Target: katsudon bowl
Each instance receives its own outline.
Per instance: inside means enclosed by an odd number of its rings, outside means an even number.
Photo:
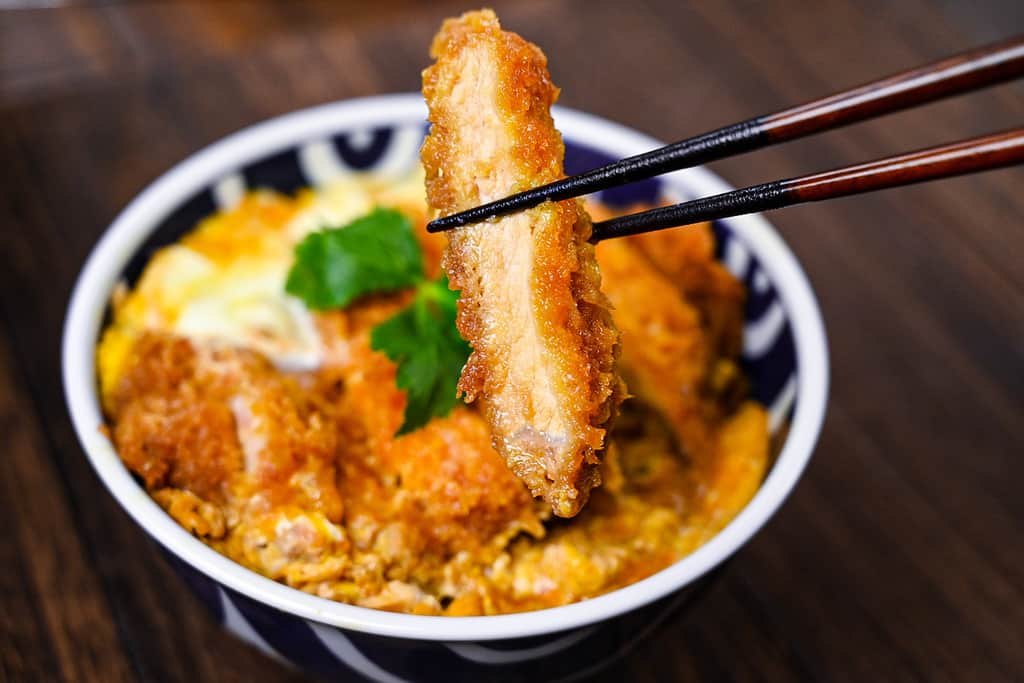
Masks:
[[[699,594],[725,562],[771,518],[796,483],[812,453],[825,412],[828,374],[827,348],[820,314],[808,281],[790,250],[762,216],[752,215],[715,222],[718,257],[747,288],[742,362],[756,399],[767,408],[776,454],[761,489],[735,519],[698,550],[650,577],[598,597],[570,605],[524,613],[475,617],[421,616],[380,611],[326,600],[280,584],[242,567],[201,542],[167,515],[127,470],[104,432],[94,353],[116,284],[135,280],[154,251],[177,240],[205,216],[231,204],[246,188],[267,187],[286,192],[323,184],[351,172],[390,174],[415,166],[426,127],[425,108],[419,93],[367,98],[329,104],[289,114],[240,131],[186,159],[150,185],[121,212],[91,253],[73,292],[64,329],[63,372],[68,408],[83,449],[108,489],[126,511],[159,545],[195,594],[230,631],[270,655],[321,676],[337,678],[357,673],[376,681],[452,681],[532,677],[545,680],[577,678],[612,661]],[[566,171],[572,174],[660,146],[658,141],[612,122],[558,107],[553,115],[566,143]],[[730,186],[708,171],[697,167],[601,193],[608,206],[677,201],[728,191]]]

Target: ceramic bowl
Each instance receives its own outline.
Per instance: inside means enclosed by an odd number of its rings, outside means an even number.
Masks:
[[[268,187],[288,193],[354,171],[392,173],[414,165],[425,130],[425,107],[418,93],[343,101],[288,114],[235,133],[184,160],[145,189],[118,216],[91,253],[76,284],[66,319],[63,343],[63,376],[70,414],[84,450],[107,488],[134,520],[164,548],[168,557],[197,595],[229,630],[267,653],[320,676],[338,678],[358,673],[377,682],[576,678],[593,671],[617,657],[696,594],[718,567],[761,528],[789,494],[811,456],[825,412],[828,372],[827,349],[821,317],[809,283],[790,250],[763,216],[752,215],[715,222],[719,258],[748,287],[742,360],[757,399],[769,408],[772,431],[784,437],[780,451],[757,495],[729,525],[697,551],[651,577],[605,595],[571,605],[520,614],[479,617],[434,617],[392,613],[332,602],[266,579],[207,547],[172,520],[134,480],[103,433],[93,353],[115,282],[135,279],[155,249],[175,241],[204,217],[231,202],[248,187]],[[554,118],[565,139],[567,173],[575,173],[660,146],[658,140],[587,114],[557,107]],[[614,205],[669,198],[676,201],[727,191],[732,188],[706,169],[694,168],[602,193],[601,200]]]

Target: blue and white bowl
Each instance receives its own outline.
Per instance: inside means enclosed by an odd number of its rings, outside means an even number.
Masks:
[[[104,483],[123,507],[161,546],[197,595],[229,630],[267,653],[327,678],[350,677],[353,671],[381,682],[575,678],[591,673],[623,653],[705,584],[713,572],[769,520],[793,487],[811,455],[824,416],[828,374],[827,348],[821,316],[807,279],[790,251],[765,219],[757,214],[715,223],[720,258],[748,287],[743,359],[756,398],[770,409],[772,431],[785,435],[782,448],[759,492],[734,521],[698,550],[655,575],[614,592],[576,604],[520,614],[480,617],[441,617],[398,614],[332,602],[282,585],[244,568],[203,544],[172,520],[134,480],[101,430],[94,351],[115,282],[135,279],[155,249],[173,242],[219,206],[229,205],[245,188],[260,186],[289,192],[306,185],[319,185],[352,170],[389,173],[413,166],[425,131],[425,107],[418,93],[344,101],[296,112],[247,128],[191,156],[149,186],[118,216],[90,255],[73,293],[64,329],[63,370],[67,403],[81,444]],[[558,107],[554,118],[565,139],[567,172],[575,173],[660,146],[659,141],[593,116]],[[727,191],[732,188],[707,170],[694,168],[603,193],[605,203],[623,204],[667,198],[677,201]]]

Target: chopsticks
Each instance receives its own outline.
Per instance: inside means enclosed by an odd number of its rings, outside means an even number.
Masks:
[[[431,232],[439,232],[530,207],[548,200],[556,201],[579,196],[781,143],[1011,80],[1024,75],[1024,36],[967,52],[782,111],[726,126],[643,154],[432,221],[426,228]],[[1020,163],[1019,145],[1012,142],[1013,130],[1009,141],[999,136],[971,140],[814,175],[760,185],[702,200],[656,210],[595,225],[595,240],[791,205]],[[640,221],[651,220],[656,227],[644,229]],[[966,164],[963,171],[955,170],[958,164]],[[981,151],[969,152],[979,145]]]
[[[628,215],[594,224],[591,242],[728,217],[867,192],[1024,163],[1024,127],[1013,130],[809,175],[757,185],[676,205]]]

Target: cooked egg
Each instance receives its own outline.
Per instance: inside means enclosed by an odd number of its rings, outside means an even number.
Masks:
[[[209,217],[179,243],[157,252],[133,292],[114,299],[114,322],[105,333],[97,354],[102,391],[108,392],[119,375],[131,344],[143,330],[166,331],[187,337],[195,344],[241,347],[260,352],[282,371],[307,371],[316,369],[323,360],[323,347],[312,315],[301,301],[285,293],[285,282],[292,263],[294,246],[311,232],[330,227],[340,227],[380,206],[390,206],[406,211],[423,212],[422,169],[417,169],[399,182],[387,183],[359,175],[344,177],[317,191],[305,190],[291,198],[271,191],[257,191],[247,194],[235,207]]]

